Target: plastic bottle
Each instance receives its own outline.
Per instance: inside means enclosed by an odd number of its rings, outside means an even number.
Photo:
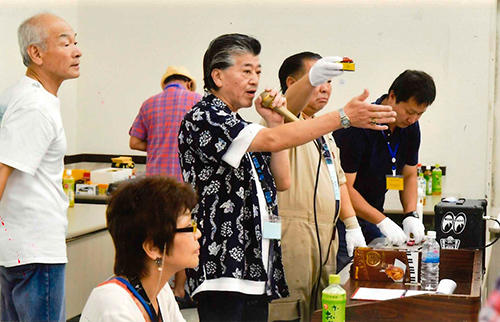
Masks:
[[[75,185],[75,180],[72,176],[72,171],[68,169],[63,177],[63,189],[65,193],[68,198],[69,203],[69,207],[74,207],[74,201],[75,201],[74,197],[75,189],[74,191]]]
[[[432,195],[432,173],[430,169],[430,167],[425,167],[424,173],[424,177],[426,181],[426,191],[425,189],[426,195]]]
[[[425,241],[422,248],[421,279],[421,288],[425,290],[429,290],[431,291],[436,290],[439,282],[439,271],[440,251],[440,247],[436,239],[436,231],[428,231]]]
[[[442,171],[439,167],[439,164],[436,164],[434,169],[432,171],[432,194],[435,195],[441,195],[442,189],[441,185],[442,175]]]
[[[426,203],[426,185],[427,183],[424,177],[421,164],[417,164],[417,175],[418,173],[417,182],[417,190],[418,200],[417,204],[421,204],[423,207]]]
[[[329,274],[329,286],[325,288],[322,292],[322,322],[341,321],[345,321],[346,294],[345,290],[340,286],[340,275],[334,274]]]

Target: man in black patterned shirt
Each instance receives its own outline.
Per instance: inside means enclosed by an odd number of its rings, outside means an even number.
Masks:
[[[199,195],[199,201],[192,213],[202,232],[199,267],[187,272],[190,292],[197,302],[200,321],[239,321],[248,320],[267,321],[268,303],[273,298],[287,297],[288,292],[281,262],[281,250],[279,237],[266,235],[266,222],[278,215],[276,204],[276,190],[286,190],[290,184],[290,173],[287,148],[305,143],[341,127],[338,112],[332,112],[310,121],[284,124],[283,117],[271,109],[263,108],[260,96],[255,102],[256,109],[266,122],[266,127],[243,120],[237,112],[242,108],[251,106],[258,87],[261,68],[259,60],[260,44],[255,38],[239,34],[222,35],[212,41],[204,56],[204,78],[206,95],[184,118],[179,131],[180,161],[184,179],[195,187]],[[348,105],[353,108],[374,108],[363,100],[367,97],[363,95],[351,100]],[[274,97],[272,107],[286,107],[286,101],[275,89],[269,93]],[[390,107],[380,107],[381,116],[388,118],[393,116]]]

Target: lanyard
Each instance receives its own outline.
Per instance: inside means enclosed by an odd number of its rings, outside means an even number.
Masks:
[[[270,187],[264,179],[264,175],[263,171],[262,166],[256,157],[254,153],[249,152],[251,158],[259,179],[266,200],[268,215],[269,219],[275,218],[279,218],[272,213],[275,207],[273,204],[273,192]],[[268,259],[267,280],[265,284],[266,295],[270,295],[272,294],[274,275],[273,275],[275,271],[274,267],[273,258],[275,258],[275,248],[277,241],[274,239],[270,239]],[[278,227],[281,233],[281,223]],[[263,233],[265,236],[264,229],[265,229],[263,226]]]
[[[257,159],[254,153],[250,152],[250,154],[251,158],[256,170],[265,197],[269,215],[272,216],[274,207],[273,204],[273,197],[272,199],[273,194],[272,190],[264,179],[264,174],[262,169],[262,165],[260,163]]]
[[[121,277],[115,277],[113,278],[121,282],[125,285],[126,285],[128,289],[140,302],[141,303],[148,314],[152,322],[157,322],[159,321],[159,317],[156,313],[152,307],[151,303],[146,302],[145,298],[139,294],[139,292],[143,293],[143,294],[147,299],[147,295],[145,293],[141,283],[140,284],[140,280],[137,285],[139,290],[136,289],[130,282],[125,279]],[[158,315],[161,315],[160,311]]]
[[[321,138],[316,139],[321,148],[322,154],[325,159],[327,166],[332,182],[336,202],[336,206],[334,219],[335,221],[339,213],[340,203],[340,190],[336,171],[335,166],[333,161],[334,157],[332,153],[330,152],[327,144],[324,138],[320,137]]]
[[[397,142],[394,149],[392,149],[390,140],[389,140],[384,131],[382,131],[382,133],[386,141],[391,158],[392,166],[392,172],[393,176],[396,176],[396,156],[399,146],[400,142]]]

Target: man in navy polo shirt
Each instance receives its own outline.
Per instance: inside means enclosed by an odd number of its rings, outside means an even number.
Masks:
[[[346,176],[349,194],[367,243],[384,234],[390,243],[398,245],[404,243],[412,234],[417,244],[424,239],[424,227],[416,212],[417,196],[417,174],[418,152],[420,144],[420,130],[418,120],[434,100],[436,91],[434,82],[431,76],[422,71],[406,70],[395,79],[388,92],[377,100],[376,104],[390,105],[397,114],[396,122],[388,124],[389,130],[383,131],[355,128],[351,127],[342,129],[332,133],[340,150],[341,164]],[[389,187],[400,189],[400,199],[405,213],[402,229],[383,213],[383,208],[386,192]],[[347,256],[345,237],[345,228],[340,221],[338,225],[340,246],[339,247],[337,268],[339,272],[351,259]],[[378,122],[374,118],[372,122]]]

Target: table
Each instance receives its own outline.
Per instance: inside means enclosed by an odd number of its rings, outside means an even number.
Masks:
[[[457,284],[457,288],[452,295],[427,294],[384,301],[359,301],[349,299],[358,287],[413,289],[420,289],[420,286],[408,286],[401,283],[366,281],[357,281],[349,278],[342,286],[347,292],[346,313],[346,321],[426,321],[477,321],[478,314],[481,306],[481,287],[483,271],[482,266],[482,250],[461,250],[441,249],[440,279],[447,278],[454,280]],[[312,321],[321,321],[321,311],[319,310],[313,313]]]
[[[404,213],[399,197],[399,191],[389,190],[386,194],[384,206],[384,214],[402,214]],[[434,214],[434,206],[440,202],[443,197],[442,195],[431,195],[426,197],[426,203],[423,208],[423,212],[424,216],[428,215],[433,216]]]

